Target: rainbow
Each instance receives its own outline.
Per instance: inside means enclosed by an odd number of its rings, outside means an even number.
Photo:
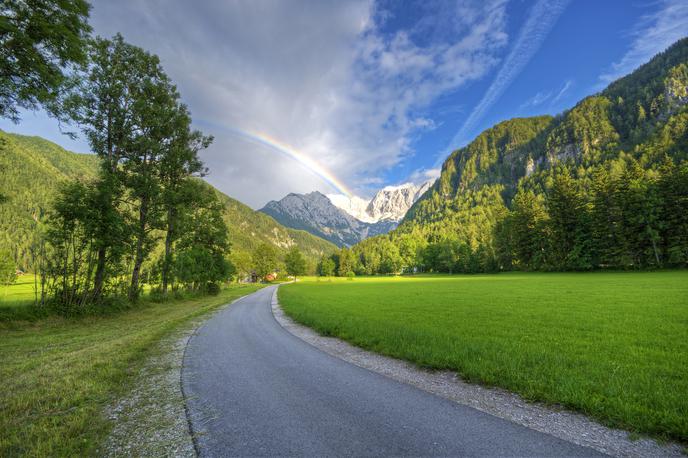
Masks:
[[[233,134],[267,147],[291,158],[295,160],[308,170],[326,182],[335,189],[341,193],[349,197],[353,195],[346,185],[333,174],[318,163],[303,153],[284,143],[266,134],[230,128],[228,130]]]

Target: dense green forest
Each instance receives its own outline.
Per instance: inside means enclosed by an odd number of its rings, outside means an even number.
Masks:
[[[585,270],[603,268],[639,269],[688,266],[688,39],[682,39],[641,67],[556,117],[545,116],[507,120],[485,131],[466,146],[453,152],[445,161],[438,181],[410,210],[398,228],[387,236],[374,237],[331,257],[337,274],[369,274],[408,271],[466,272],[510,270]]]
[[[29,137],[0,131],[0,168],[4,169],[0,177],[0,187],[8,199],[0,208],[0,251],[10,251],[20,270],[33,271],[30,248],[40,235],[38,228],[43,222],[53,203],[60,184],[73,180],[87,181],[96,178],[98,165],[97,156],[90,154],[79,154],[68,151],[53,143],[39,137]],[[231,244],[229,259],[238,267],[252,270],[251,255],[262,242],[274,246],[278,260],[282,259],[290,247],[298,247],[308,262],[312,271],[318,259],[323,255],[334,251],[336,247],[328,242],[303,231],[285,228],[265,214],[255,211],[238,201],[214,190],[223,206],[222,216],[229,229],[229,240]]]

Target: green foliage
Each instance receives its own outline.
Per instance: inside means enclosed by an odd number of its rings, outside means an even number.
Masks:
[[[285,265],[287,274],[295,278],[306,274],[306,261],[298,247],[292,247],[287,253],[285,257]]]
[[[16,265],[13,260],[10,252],[6,251],[0,251],[0,285],[8,286],[12,284],[16,281],[17,277],[16,270]]]
[[[254,250],[252,256],[253,265],[257,276],[261,279],[263,279],[269,274],[275,272],[278,266],[278,261],[277,252],[273,246],[267,243],[260,243]]]
[[[0,44],[2,51],[0,61],[0,117],[9,118],[15,121],[19,120],[18,112],[20,108],[35,110],[41,105],[53,110],[60,110],[54,104],[65,81],[65,71],[86,61],[85,45],[86,38],[91,29],[87,22],[89,11],[89,3],[84,0],[65,0],[57,2],[50,0],[5,0],[0,3]]]
[[[0,249],[9,250],[20,269],[27,271],[35,271],[32,249],[36,247],[40,238],[41,227],[50,208],[61,183],[74,179],[89,180],[96,178],[98,171],[98,162],[96,156],[71,153],[52,143],[37,137],[30,137],[0,132],[0,168],[4,169],[0,176],[0,187],[8,200],[0,205]]]
[[[565,407],[591,416],[611,426],[684,442],[688,440],[688,425],[684,414],[688,408],[688,341],[685,337],[688,317],[688,271],[663,272],[600,273],[513,273],[494,275],[359,278],[355,281],[303,282],[281,287],[278,294],[281,305],[289,316],[323,334],[345,339],[355,345],[414,363],[422,367],[457,372],[464,380],[497,386],[521,394],[524,398]]]
[[[193,187],[197,190],[192,193],[195,197],[192,209],[187,206],[186,211],[178,211],[179,238],[174,247],[174,253],[169,254],[173,260],[171,271],[175,274],[169,278],[171,283],[178,282],[190,289],[199,291],[215,287],[209,286],[228,281],[234,272],[232,264],[225,257],[230,247],[228,229],[223,220],[222,212],[223,208],[215,193],[199,182],[195,182]]]
[[[328,257],[329,258],[323,258],[319,264],[318,269],[318,276],[330,277],[334,275],[335,271],[335,264],[332,259]]]

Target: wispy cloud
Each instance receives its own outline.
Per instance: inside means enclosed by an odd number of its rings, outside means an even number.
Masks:
[[[558,102],[569,90],[572,86],[573,84],[573,80],[569,79],[564,84],[557,94],[552,100],[550,104],[552,105]]]
[[[564,83],[558,91],[548,91],[546,92],[542,91],[538,92],[533,96],[521,104],[519,108],[522,109],[538,107],[545,104],[549,107],[551,107],[561,100],[573,85],[573,80],[568,79]]]
[[[525,67],[540,47],[554,25],[568,4],[570,0],[538,0],[532,9],[515,42],[492,83],[481,100],[471,113],[450,143],[448,150],[453,149],[465,143],[469,135],[483,116],[488,111]]]
[[[539,92],[521,104],[520,107],[521,109],[526,108],[536,107],[542,105],[551,98],[552,94],[551,92]]]
[[[676,41],[688,35],[688,2],[684,0],[664,0],[659,3],[660,7],[655,13],[643,17],[631,33],[632,42],[628,50],[620,60],[612,64],[609,70],[600,75],[600,81],[605,84],[615,80],[631,72],[639,66],[649,60],[656,54],[664,50]]]

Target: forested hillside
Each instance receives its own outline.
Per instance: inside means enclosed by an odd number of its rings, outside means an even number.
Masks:
[[[22,269],[31,270],[32,266],[30,247],[38,234],[38,227],[50,209],[60,184],[76,179],[85,181],[96,177],[98,162],[96,155],[72,153],[55,144],[39,137],[29,137],[0,131],[0,188],[8,201],[0,205],[0,250],[9,249]],[[333,244],[305,232],[286,228],[280,225],[270,217],[251,208],[217,191],[218,196],[224,207],[223,217],[229,229],[229,235],[232,246],[230,258],[240,265],[262,241],[275,246],[280,257],[292,246],[297,245],[311,263],[323,255],[336,250]]]
[[[629,75],[616,81],[600,93],[586,98],[571,109],[555,117],[545,116],[505,121],[483,132],[470,144],[453,152],[443,164],[441,176],[431,189],[414,205],[398,228],[388,236],[365,241],[355,247],[351,269],[364,273],[389,272],[413,269],[455,272],[467,272],[517,269],[574,270],[606,267],[633,268],[684,266],[688,263],[688,48],[688,39],[683,39]]]

